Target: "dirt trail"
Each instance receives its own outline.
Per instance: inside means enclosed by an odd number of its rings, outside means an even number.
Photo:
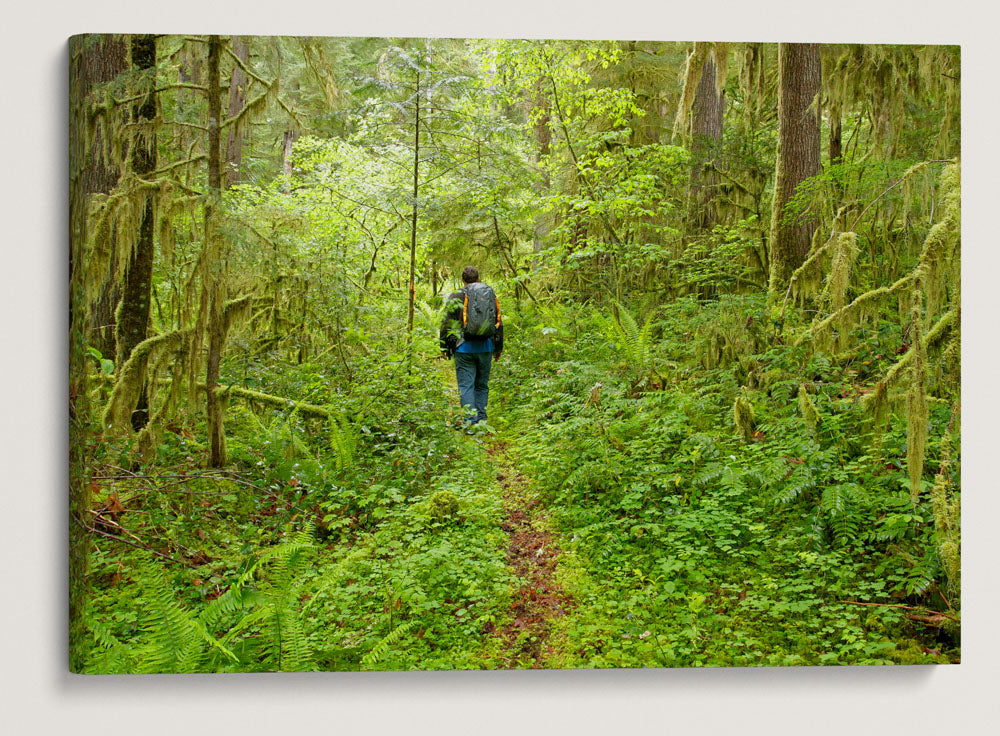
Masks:
[[[505,457],[505,445],[498,443],[489,446],[487,451],[497,468],[497,479],[503,491],[506,516],[501,528],[509,535],[507,561],[524,583],[514,594],[510,611],[513,621],[495,634],[503,640],[508,655],[506,668],[543,668],[547,656],[553,651],[548,642],[552,619],[565,614],[573,605],[573,600],[554,582],[560,554],[552,534],[543,529],[544,509],[537,500],[529,500],[526,496],[527,480]]]

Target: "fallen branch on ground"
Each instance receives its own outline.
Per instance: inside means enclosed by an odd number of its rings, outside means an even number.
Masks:
[[[915,611],[922,611],[935,616],[940,616],[959,623],[959,618],[940,612],[934,611],[921,607],[917,607],[898,604],[870,603],[846,600],[842,600],[838,602],[849,604],[863,606],[892,607]],[[918,620],[927,621],[927,617],[915,618]]]

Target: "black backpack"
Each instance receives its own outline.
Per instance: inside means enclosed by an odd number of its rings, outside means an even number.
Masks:
[[[500,322],[500,312],[498,300],[492,288],[481,281],[466,285],[463,290],[464,294],[462,314],[463,336],[464,340],[481,340],[493,337]]]

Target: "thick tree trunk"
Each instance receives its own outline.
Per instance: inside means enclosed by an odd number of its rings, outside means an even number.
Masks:
[[[206,277],[209,301],[208,312],[208,354],[206,372],[207,402],[207,418],[210,452],[210,467],[220,467],[226,464],[226,451],[223,421],[223,403],[216,391],[219,383],[222,351],[225,338],[224,309],[226,284],[224,274],[225,260],[218,251],[220,247],[218,225],[222,183],[221,168],[220,124],[222,112],[221,97],[220,62],[222,42],[218,36],[212,35],[209,42],[208,65],[208,158],[209,198],[206,208],[205,247],[213,257],[208,259]]]
[[[118,169],[106,165],[100,152],[104,142],[98,137],[92,141],[87,140],[88,98],[97,86],[111,81],[128,69],[128,36],[110,35],[73,36],[69,43],[70,58],[69,195],[70,199],[69,284],[69,494],[70,508],[69,531],[69,580],[70,666],[76,672],[82,664],[78,652],[82,637],[79,613],[87,592],[87,533],[81,526],[91,502],[86,475],[86,437],[89,415],[86,354],[90,321],[85,289],[88,277],[85,257],[87,200],[89,194],[110,192],[118,181]]]
[[[718,148],[721,143],[723,131],[724,93],[718,89],[715,53],[713,49],[704,64],[692,107],[692,152],[693,156],[692,185],[692,220],[695,227],[709,229],[718,220],[711,204],[719,177],[715,170]]]
[[[137,345],[146,339],[150,313],[154,249],[154,193],[146,193],[137,241],[134,245],[124,275],[124,283],[116,328],[116,366],[120,369]],[[136,128],[130,163],[134,173],[144,179],[156,169],[156,138],[153,127],[157,112],[155,86],[156,44],[154,35],[134,35],[131,42],[132,64],[134,71],[151,75],[147,96],[133,110],[132,121]],[[132,425],[136,432],[145,426],[148,420],[148,394],[144,385],[131,420]]]
[[[820,157],[820,133],[818,96],[821,82],[821,61],[819,44],[779,44],[779,137],[770,239],[770,290],[780,290],[785,286],[792,272],[803,263],[808,252],[815,227],[815,219],[806,213],[791,211],[788,205],[803,181],[819,173]]]
[[[98,193],[107,194],[117,185],[120,172],[111,160],[106,161],[101,151],[107,143],[103,139],[102,131],[98,129],[88,147],[86,138],[89,125],[86,115],[82,115],[70,126],[72,166],[71,177],[75,177],[73,188],[71,235],[77,242],[71,242],[70,264],[71,278],[83,276],[75,271],[83,251],[86,229],[87,195]],[[74,105],[82,106],[95,87],[112,81],[129,69],[129,39],[127,35],[101,34],[74,37],[71,41],[71,93]],[[115,351],[114,311],[120,296],[120,290],[115,279],[104,276],[106,284],[96,302],[89,307],[86,342],[95,347],[107,358],[113,358]],[[109,268],[113,269],[117,259],[116,244],[112,239],[110,250]],[[78,308],[88,312],[82,302],[71,300],[70,309]]]
[[[224,184],[226,188],[241,180],[241,174],[243,139],[242,126],[234,124],[229,126],[226,147],[226,162]],[[248,79],[246,72],[237,64],[233,68],[229,90],[229,103],[227,119],[232,119],[242,110],[245,102]],[[245,64],[248,62],[249,46],[246,36],[232,36],[233,51],[236,57]]]

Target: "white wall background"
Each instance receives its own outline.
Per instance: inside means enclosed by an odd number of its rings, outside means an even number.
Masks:
[[[378,0],[344,3],[333,0],[157,0],[148,2],[23,0],[5,5],[5,35],[0,46],[3,109],[0,151],[3,218],[0,223],[3,372],[0,559],[4,562],[0,668],[0,729],[11,734],[319,733],[724,733],[994,733],[1000,720],[1000,636],[998,484],[997,319],[998,241],[996,234],[998,152],[996,12],[984,2],[755,0],[730,7],[689,2],[674,8],[665,0],[506,0],[481,4],[471,0]],[[548,37],[683,40],[963,43],[964,301],[963,664],[944,667],[758,669],[201,676],[75,677],[66,672],[66,537],[67,109],[67,37],[78,32],[150,32],[177,33]]]

